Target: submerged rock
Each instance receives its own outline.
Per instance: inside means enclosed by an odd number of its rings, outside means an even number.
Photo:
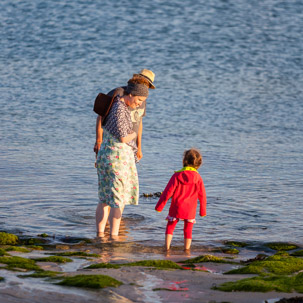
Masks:
[[[154,193],[144,193],[143,192],[142,197],[149,198],[151,197],[158,198],[161,196],[162,192],[156,192]]]
[[[299,248],[296,244],[280,242],[271,242],[273,243],[268,243],[264,245],[274,250],[281,251],[286,251],[293,250]]]

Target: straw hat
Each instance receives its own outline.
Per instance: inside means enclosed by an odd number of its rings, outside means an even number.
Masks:
[[[139,73],[138,75],[142,76],[147,79],[150,84],[150,88],[153,89],[155,89],[156,88],[153,83],[155,78],[155,74],[151,71],[146,69],[142,69]]]

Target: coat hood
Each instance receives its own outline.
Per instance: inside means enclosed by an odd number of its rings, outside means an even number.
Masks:
[[[177,180],[181,183],[187,185],[185,184],[190,184],[197,183],[201,178],[198,172],[194,169],[190,170],[186,170],[186,167],[184,170],[178,171],[176,172],[177,176]]]

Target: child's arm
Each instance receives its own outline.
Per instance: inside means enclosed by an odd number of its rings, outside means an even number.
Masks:
[[[161,196],[155,208],[156,211],[161,212],[165,206],[167,202],[172,196],[174,192],[175,188],[177,184],[177,179],[175,175],[175,173],[171,178]]]
[[[206,216],[206,206],[207,202],[206,193],[204,185],[202,178],[201,177],[200,189],[198,193],[198,197],[200,202],[200,216]]]

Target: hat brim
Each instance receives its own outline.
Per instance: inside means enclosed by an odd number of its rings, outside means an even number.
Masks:
[[[138,75],[143,77],[149,82],[150,86],[151,89],[155,89],[156,88],[154,84],[153,83],[150,78],[140,73],[141,74],[135,74],[133,75]]]

